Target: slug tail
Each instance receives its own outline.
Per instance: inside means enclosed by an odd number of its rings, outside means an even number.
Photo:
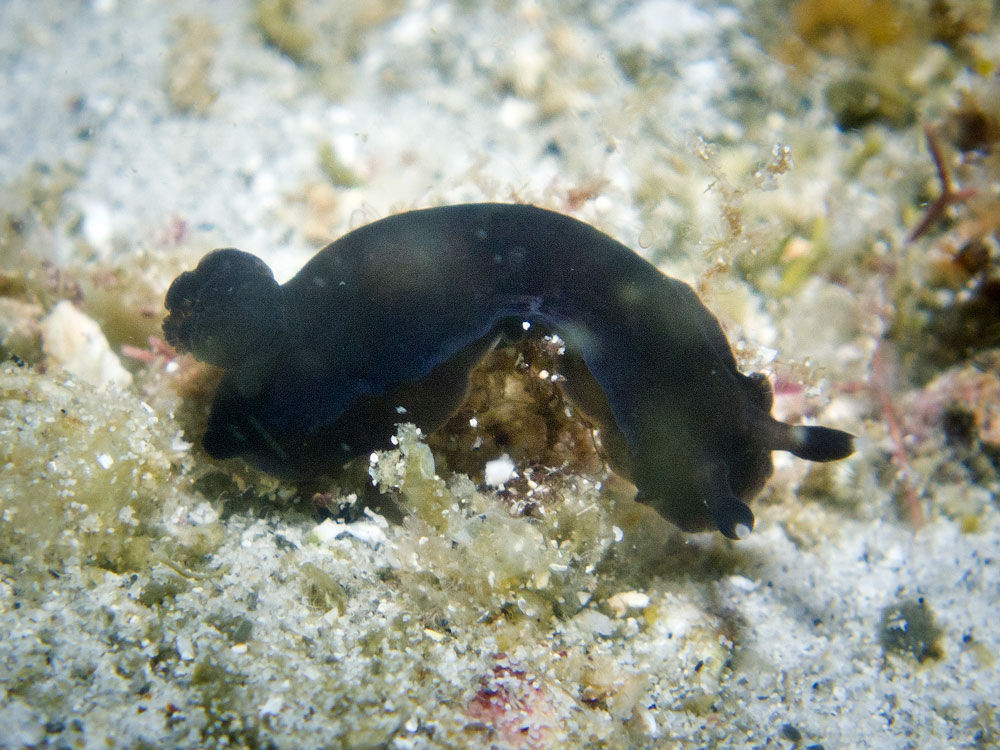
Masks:
[[[790,425],[773,420],[768,426],[770,449],[775,450],[785,450],[800,458],[820,462],[826,462],[845,458],[854,452],[854,436],[841,430],[820,426]]]
[[[749,507],[735,495],[729,484],[725,470],[721,464],[709,463],[702,475],[701,490],[704,501],[718,530],[728,538],[736,540],[744,539],[749,536],[755,526],[755,518]]]

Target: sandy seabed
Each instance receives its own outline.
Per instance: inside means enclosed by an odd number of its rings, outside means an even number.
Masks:
[[[997,263],[995,208],[961,200],[912,242],[925,205],[941,192],[921,126],[941,127],[944,159],[979,197],[996,198],[990,138],[968,144],[969,101],[1000,122],[989,88],[1000,63],[1000,31],[990,10],[944,2],[946,35],[921,2],[888,2],[895,31],[864,25],[847,1],[835,12],[816,2],[641,0],[637,2],[222,2],[6,0],[0,7],[0,310],[2,466],[0,484],[0,747],[988,747],[1000,742],[997,605],[1000,600],[996,332],[977,317],[949,330],[948,314],[976,296]],[[284,281],[323,244],[352,228],[402,209],[478,200],[530,202],[577,216],[628,244],[667,273],[692,283],[724,324],[743,369],[769,373],[783,419],[812,419],[858,434],[858,452],[845,462],[817,467],[776,455],[776,475],[756,504],[757,528],[747,541],[681,534],[641,505],[609,473],[516,465],[520,481],[504,494],[445,473],[423,440],[403,427],[394,448],[372,457],[370,475],[396,494],[397,517],[363,508],[348,486],[321,499],[347,522],[321,521],[310,496],[234,464],[216,464],[197,447],[206,375],[156,341],[168,282],[213,247],[235,246],[260,254]],[[982,266],[954,262],[974,237],[987,249]],[[977,340],[949,349],[953,331],[972,326]]]

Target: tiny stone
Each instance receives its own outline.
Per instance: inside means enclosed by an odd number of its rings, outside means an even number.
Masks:
[[[484,481],[489,487],[500,488],[515,476],[515,465],[512,459],[507,454],[503,454],[498,458],[486,463],[484,471]]]
[[[786,723],[782,726],[781,731],[782,737],[787,740],[797,743],[801,741],[802,737],[801,733],[794,725]]]

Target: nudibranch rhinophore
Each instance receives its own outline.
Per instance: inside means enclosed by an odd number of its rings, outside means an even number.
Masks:
[[[182,273],[167,291],[164,333],[170,344],[226,371],[214,399],[203,444],[210,456],[241,459],[279,478],[306,479],[333,471],[350,459],[387,446],[397,423],[405,419],[430,432],[449,418],[465,397],[469,372],[498,341],[555,332],[566,344],[560,367],[566,393],[598,430],[611,467],[637,486],[638,497],[684,531],[716,528],[731,539],[747,536],[755,522],[747,503],[761,490],[773,470],[770,452],[781,449],[813,462],[841,459],[853,451],[851,434],[826,427],[789,425],[771,418],[772,390],[763,374],[741,374],[720,325],[687,284],[667,276],[619,242],[577,219],[528,205],[486,203],[445,206],[394,215],[351,232],[321,250],[288,282],[280,286],[263,260],[236,249],[219,249],[205,256],[194,271]]]

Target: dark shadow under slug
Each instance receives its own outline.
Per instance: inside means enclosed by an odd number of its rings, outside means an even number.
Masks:
[[[501,339],[523,337],[522,321],[531,321],[530,335],[554,331],[567,343],[561,367],[567,393],[599,431],[611,465],[638,487],[638,498],[687,532],[716,528],[732,539],[748,535],[755,521],[747,504],[772,474],[771,450],[785,450],[813,462],[840,459],[852,453],[852,435],[825,427],[788,425],[771,418],[772,391],[763,374],[741,375],[721,327],[688,285],[666,276],[621,243],[572,217],[526,205],[470,204],[411,211],[356,229],[320,251],[288,283],[278,286],[269,268],[255,256],[233,249],[216,250],[173,282],[166,297],[165,337],[174,347],[227,370],[213,402],[204,441],[206,452],[218,458],[240,457],[271,475],[301,480],[336,470],[347,460],[387,446],[397,421],[412,421],[428,432],[443,423],[464,400],[469,370]]]

